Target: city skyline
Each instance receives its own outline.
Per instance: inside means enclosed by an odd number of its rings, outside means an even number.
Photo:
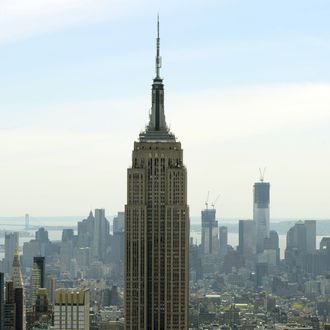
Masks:
[[[185,162],[188,166],[188,197],[192,216],[198,215],[203,207],[206,193],[211,190],[213,197],[222,194],[216,207],[218,218],[252,218],[252,186],[258,179],[258,167],[267,167],[265,181],[271,184],[270,218],[329,218],[330,208],[327,202],[330,193],[329,164],[329,96],[328,59],[329,51],[326,18],[330,8],[324,1],[316,1],[312,5],[305,1],[264,5],[258,0],[250,4],[207,1],[201,5],[196,2],[163,5],[143,3],[138,9],[129,2],[115,8],[102,1],[78,3],[74,1],[36,1],[26,1],[27,7],[14,7],[21,1],[1,3],[8,17],[0,22],[0,67],[3,74],[0,80],[0,113],[3,120],[0,127],[0,153],[0,167],[4,189],[0,190],[2,216],[33,215],[79,215],[97,207],[104,208],[111,214],[123,209],[125,202],[126,172],[132,141],[137,139],[136,128],[144,129],[153,58],[153,27],[157,10],[161,14],[165,85],[168,92],[166,99],[167,121],[185,147]]]

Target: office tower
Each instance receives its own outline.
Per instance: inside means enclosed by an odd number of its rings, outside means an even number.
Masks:
[[[274,250],[276,254],[276,264],[278,265],[280,261],[280,256],[279,239],[277,231],[271,230],[269,236],[269,238],[266,238],[264,242],[264,249],[269,251],[270,250]]]
[[[15,296],[14,283],[11,281],[7,281],[5,285],[6,288],[5,293],[4,314],[4,329],[7,330],[15,330],[16,328],[16,311]]]
[[[114,217],[113,222],[113,235],[111,241],[111,262],[112,262],[117,265],[119,270],[122,271],[122,266],[124,258],[125,240],[124,229],[125,213],[123,212],[118,212],[117,216]]]
[[[40,228],[36,231],[35,236],[36,241],[38,241],[40,243],[49,243],[48,231],[46,230],[44,230],[46,229],[42,227]]]
[[[24,242],[23,245],[22,268],[32,268],[33,266],[33,260],[34,256],[39,255],[44,255],[45,251],[45,250],[39,242],[40,241],[35,240],[31,240],[28,242]]]
[[[45,285],[45,257],[34,257],[33,260],[33,265],[31,275],[31,302],[33,306],[35,304],[37,292],[39,288],[43,288]]]
[[[220,226],[219,231],[219,241],[220,251],[219,251],[221,256],[225,256],[227,254],[228,236],[228,231],[227,227],[223,226]]]
[[[4,329],[4,305],[5,301],[4,296],[5,292],[4,291],[4,273],[0,272],[0,329]]]
[[[24,286],[22,274],[20,266],[19,257],[19,252],[18,248],[16,248],[12,264],[12,270],[11,279],[13,282],[14,288],[23,288]]]
[[[93,214],[90,210],[89,216],[85,219],[81,221],[78,222],[78,246],[81,247],[91,247],[94,235],[94,223],[95,219]]]
[[[25,306],[24,291],[23,287],[15,287],[14,293],[15,295],[15,306],[16,304],[15,322],[16,330],[24,330],[26,329],[25,312]]]
[[[309,253],[315,253],[316,251],[316,221],[314,220],[305,220],[304,222],[306,229],[306,251]]]
[[[255,276],[256,276],[255,281],[256,279],[256,286],[258,287],[263,286],[263,282],[265,277],[267,277],[268,273],[268,264],[266,263],[260,262],[259,264],[259,261],[256,265]]]
[[[70,262],[70,267],[69,271],[72,279],[76,279],[77,278],[78,270],[78,264],[76,259],[74,258],[72,258]]]
[[[124,232],[125,212],[119,212],[118,211],[117,216],[114,217],[113,222],[113,233],[120,232]]]
[[[297,250],[301,253],[305,253],[307,250],[307,236],[306,227],[303,221],[299,221],[292,227],[291,227],[287,233],[287,249],[293,249]]]
[[[39,286],[40,288],[44,288],[45,286],[45,257],[38,256],[33,258],[33,262],[35,263],[40,273],[40,281]]]
[[[30,225],[29,224],[29,214],[25,214],[25,230],[28,230]]]
[[[128,169],[127,178],[127,204],[125,208],[125,242],[126,248],[125,271],[125,315],[126,329],[188,329],[188,295],[189,269],[188,265],[189,251],[189,220],[187,200],[187,178],[186,169],[183,163],[183,152],[181,145],[167,127],[164,111],[164,85],[160,74],[159,33],[158,28],[156,66],[156,76],[153,80],[152,89],[152,104],[149,123],[144,131],[139,136],[139,141],[135,142],[132,157],[132,167]]]
[[[17,330],[25,329],[25,308],[24,285],[23,278],[20,266],[19,257],[19,251],[17,247],[14,254],[12,266],[12,271],[11,280],[13,284],[15,306],[16,310],[15,315],[15,325]]]
[[[62,240],[63,242],[68,241],[73,241],[74,239],[74,230],[72,229],[63,229],[62,232]]]
[[[256,224],[254,220],[239,220],[239,244],[238,249],[241,254],[242,255],[247,258],[252,258],[256,253]]]
[[[103,209],[95,209],[94,232],[94,236],[92,244],[92,248],[93,256],[98,259],[104,261],[107,253],[107,248],[109,244],[110,234],[110,227],[109,222],[105,217],[105,210]]]
[[[256,247],[258,253],[263,251],[264,245],[264,239],[269,237],[270,215],[269,211],[270,197],[270,184],[263,181],[263,176],[260,182],[254,183],[254,196],[253,215],[253,219],[256,224],[257,235],[256,240]]]
[[[10,274],[11,274],[12,270],[12,263],[14,256],[15,251],[19,246],[19,233],[17,232],[12,232],[10,233],[6,233],[5,236],[5,249],[4,268],[4,272]]]
[[[34,261],[31,273],[31,304],[32,306],[35,305],[37,291],[40,287],[41,278],[41,274],[39,269],[36,263]]]
[[[216,212],[215,208],[209,209],[208,208],[201,211],[202,227],[202,250],[205,255],[218,255],[219,249],[218,226],[218,221],[216,221]]]
[[[55,296],[54,315],[54,329],[57,330],[76,329],[89,330],[89,289],[76,288],[72,288],[68,289],[61,288],[56,290]]]
[[[48,299],[50,303],[50,304],[54,304],[55,298],[56,283],[56,279],[54,275],[47,275],[46,280],[46,286],[48,294]]]
[[[316,263],[314,254],[313,247],[315,243],[315,238],[314,238],[316,230],[314,226],[313,222],[305,221],[299,221],[292,227],[291,227],[287,233],[287,244],[285,252],[285,259],[286,263],[290,268],[298,273],[303,267],[309,272],[311,272],[313,268],[315,272]],[[318,265],[323,267],[322,262]],[[308,232],[309,229],[312,232]]]
[[[37,291],[36,295],[35,312],[38,318],[39,315],[46,314],[48,313],[48,305],[49,307],[48,300],[48,293],[46,288],[39,288]]]

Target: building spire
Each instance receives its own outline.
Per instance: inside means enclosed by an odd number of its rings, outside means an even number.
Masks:
[[[156,53],[156,79],[159,78],[160,78],[161,59],[160,52],[160,40],[159,17],[159,13],[157,16],[157,30]]]
[[[167,140],[175,141],[175,137],[169,130],[166,124],[164,109],[164,89],[163,80],[160,76],[160,69],[162,65],[161,61],[160,50],[160,30],[159,15],[157,15],[157,28],[156,49],[155,68],[155,72],[156,76],[153,80],[152,89],[152,103],[151,110],[149,114],[149,123],[147,126],[145,131],[140,133],[140,141],[169,141]]]

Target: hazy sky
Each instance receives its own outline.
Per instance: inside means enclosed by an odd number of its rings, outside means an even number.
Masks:
[[[166,98],[166,119],[184,147],[184,160],[188,170],[189,203],[192,215],[198,215],[204,204],[207,191],[211,191],[210,202],[220,193],[216,216],[228,218],[250,218],[252,214],[252,185],[259,178],[258,167],[267,167],[266,180],[271,182],[271,217],[330,218],[330,2],[326,0],[259,0],[171,1],[51,0],[0,0],[0,216],[12,216],[27,213],[34,215],[87,215],[90,208],[106,208],[108,215],[124,208],[126,196],[126,169],[130,166],[133,143],[147,122],[150,105],[150,90],[154,71],[156,15],[159,11],[161,22],[161,48]]]

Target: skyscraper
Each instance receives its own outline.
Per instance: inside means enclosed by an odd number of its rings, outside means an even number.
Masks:
[[[228,236],[228,230],[226,226],[221,226],[219,229],[219,243],[220,251],[219,251],[221,256],[225,256],[227,254]]]
[[[306,227],[306,251],[309,253],[315,253],[316,249],[316,221],[314,220],[305,220],[304,223]]]
[[[124,232],[124,228],[125,214],[124,212],[118,212],[117,216],[114,217],[113,222],[113,233]]]
[[[242,255],[247,258],[252,258],[256,253],[256,225],[255,221],[251,220],[239,220],[239,245],[238,249],[241,254]]]
[[[90,328],[89,321],[89,289],[76,288],[64,289],[66,288],[56,289],[54,309],[54,329],[58,330],[73,329],[79,329],[86,330]]]
[[[40,288],[40,272],[36,263],[34,261],[31,273],[31,304],[32,306],[35,305],[36,299],[37,290]]]
[[[4,327],[4,301],[5,303],[4,294],[4,273],[0,272],[0,329],[3,329]]]
[[[5,233],[5,250],[4,269],[5,273],[11,274],[12,266],[12,264],[16,248],[18,248],[19,244],[19,233],[17,232],[13,232],[9,233]]]
[[[256,243],[257,253],[262,252],[264,248],[264,240],[269,237],[270,219],[269,207],[270,199],[270,184],[263,181],[263,176],[260,182],[254,183],[254,194],[253,215],[253,219],[256,224],[257,234]]]
[[[106,250],[109,243],[110,227],[109,221],[106,219],[105,214],[105,210],[103,209],[95,209],[94,232],[94,236],[92,244],[93,254],[94,257],[104,261],[106,254]]]
[[[33,262],[36,264],[38,269],[40,273],[40,288],[44,288],[45,286],[45,257],[38,256],[33,258]]]
[[[19,257],[19,253],[18,246],[15,251],[13,260],[12,265],[12,271],[11,278],[13,282],[14,286],[14,289],[18,288],[22,288],[24,287],[23,278],[20,266]]]
[[[33,265],[31,275],[31,301],[32,305],[34,305],[36,300],[38,288],[44,288],[45,284],[45,257],[34,257],[33,260]]]
[[[91,247],[92,245],[94,234],[94,225],[95,219],[93,214],[90,210],[89,216],[85,219],[81,221],[78,222],[78,246],[81,247]]]
[[[25,304],[24,289],[24,285],[19,259],[19,251],[17,246],[15,251],[12,266],[12,274],[11,278],[13,285],[14,294],[15,310],[15,330],[23,330],[26,328],[25,319]]]
[[[210,209],[206,208],[207,209],[202,210],[201,214],[202,224],[202,250],[205,255],[218,255],[219,250],[218,225],[218,221],[216,221],[216,211],[214,208]]]
[[[3,319],[4,325],[4,329],[12,330],[16,329],[16,310],[15,297],[15,293],[13,281],[7,281],[5,287],[6,287],[5,292],[4,314],[4,321]]]
[[[188,291],[189,269],[188,265],[189,251],[189,220],[187,200],[187,178],[186,169],[183,163],[183,151],[180,143],[170,131],[166,124],[164,110],[164,86],[160,73],[161,61],[159,47],[159,22],[158,24],[156,67],[156,76],[153,80],[152,89],[152,105],[149,123],[144,132],[139,134],[139,141],[135,142],[132,158],[132,167],[128,169],[127,178],[127,203],[125,207],[125,244],[126,248],[125,269],[125,313],[126,329],[188,329]]]

